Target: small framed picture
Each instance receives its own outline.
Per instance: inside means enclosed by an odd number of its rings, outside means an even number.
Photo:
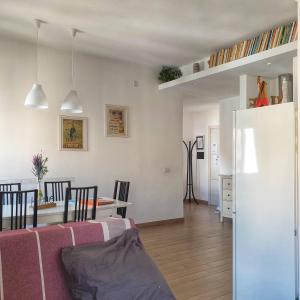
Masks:
[[[204,142],[204,135],[200,135],[202,136],[197,136],[196,139],[196,149],[199,150],[204,150],[205,145]]]
[[[69,151],[88,151],[88,129],[87,118],[85,117],[61,116],[60,115],[59,122],[60,137],[59,144],[59,149]]]
[[[108,137],[128,137],[128,112],[129,108],[126,106],[106,105],[105,108],[105,135]]]

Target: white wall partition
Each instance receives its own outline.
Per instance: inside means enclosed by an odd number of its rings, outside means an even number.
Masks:
[[[295,300],[295,220],[294,216],[295,208],[295,103],[289,103],[256,109],[236,111],[235,149],[235,174],[234,178],[235,198],[234,234],[235,290],[235,300]]]

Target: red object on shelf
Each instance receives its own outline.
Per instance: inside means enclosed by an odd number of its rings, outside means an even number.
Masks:
[[[257,99],[256,102],[256,107],[268,106],[269,103],[268,98],[259,98],[261,99]]]

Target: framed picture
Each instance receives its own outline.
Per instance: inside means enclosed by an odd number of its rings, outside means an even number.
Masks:
[[[199,150],[204,150],[205,145],[204,142],[204,135],[200,135],[202,136],[197,136],[196,139],[196,149]]]
[[[60,132],[59,150],[76,151],[87,151],[87,143],[88,129],[87,118],[83,117],[64,116],[60,116],[59,124]]]
[[[124,106],[106,105],[105,108],[105,135],[108,137],[128,137],[128,112],[129,108],[126,106]]]

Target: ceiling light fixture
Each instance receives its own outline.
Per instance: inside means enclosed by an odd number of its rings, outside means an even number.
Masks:
[[[36,30],[36,81],[33,85],[26,98],[24,104],[26,107],[42,109],[46,109],[48,108],[48,104],[46,96],[43,90],[42,86],[39,81],[39,68],[38,63],[39,59],[38,55],[39,53],[38,49],[39,43],[39,32],[41,25],[41,23],[45,23],[46,22],[37,19],[35,20]]]
[[[70,91],[65,98],[61,106],[61,110],[65,112],[74,113],[82,113],[83,109],[77,92],[74,88],[74,43],[76,35],[76,34],[80,31],[76,29],[72,29],[72,48],[71,53],[72,59],[71,66],[72,64],[71,71],[71,89]]]

